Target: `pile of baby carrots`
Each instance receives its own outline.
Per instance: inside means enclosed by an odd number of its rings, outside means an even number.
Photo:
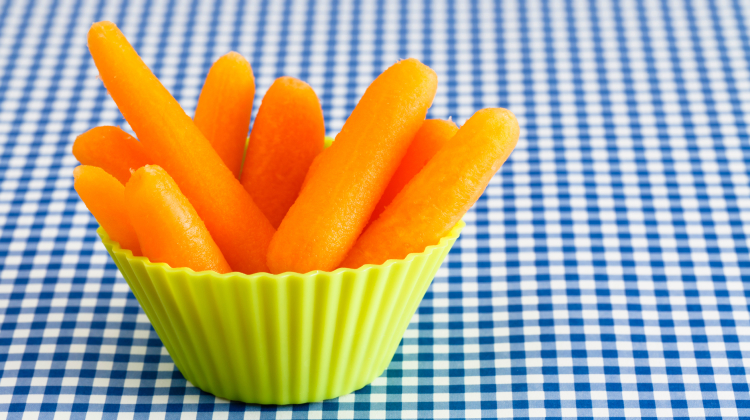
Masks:
[[[137,54],[117,26],[110,22],[97,22],[88,32],[88,46],[104,85],[139,139],[111,126],[96,127],[77,137],[72,152],[82,165],[74,169],[74,187],[89,210],[111,238],[134,255],[197,271],[259,273],[330,271],[340,267],[354,268],[402,258],[438,243],[476,201],[517,143],[520,128],[512,113],[499,107],[479,110],[459,129],[451,120],[424,120],[438,87],[435,71],[414,59],[401,60],[383,72],[370,85],[330,147],[324,150],[324,119],[319,100],[310,85],[288,76],[277,79],[264,95],[246,145],[256,85],[250,63],[238,53],[230,52],[213,63],[201,92],[194,117],[190,118]]]

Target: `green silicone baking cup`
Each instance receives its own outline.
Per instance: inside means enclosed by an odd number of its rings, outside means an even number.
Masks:
[[[144,257],[134,257],[130,250],[123,250],[100,227],[97,232],[181,373],[198,388],[225,399],[262,404],[288,404],[312,402],[338,397],[362,388],[381,375],[390,362],[411,319],[435,275],[465,224],[461,220],[438,244],[400,260],[390,260],[380,265],[366,265],[358,269],[341,268],[331,272],[313,271],[308,273],[258,274],[199,272],[186,268],[172,268],[163,263],[153,263]]]

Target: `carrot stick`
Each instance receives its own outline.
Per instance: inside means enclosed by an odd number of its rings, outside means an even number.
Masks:
[[[238,179],[243,157],[245,142],[249,128],[255,91],[255,84],[253,72],[249,62],[237,52],[230,52],[217,60],[212,66],[207,76],[200,95],[196,109],[194,119],[195,124],[209,141],[222,160]]]
[[[74,178],[74,187],[86,206],[112,240],[119,243],[121,248],[131,250],[133,255],[140,256],[141,252],[138,239],[134,230],[129,221],[125,204],[125,187],[114,177],[99,167],[85,165],[76,167],[73,172]]]
[[[274,229],[190,118],[144,63],[116,26],[108,21],[92,24],[88,38],[88,45],[105,86],[123,114],[140,139],[150,157],[170,174],[199,214],[233,270],[248,273],[267,271],[265,260],[266,251]]]
[[[100,167],[124,184],[129,180],[132,172],[150,162],[142,144],[136,139],[118,127],[110,126],[103,126],[93,128],[77,137],[72,148],[73,154],[81,164]]]
[[[146,165],[135,172],[125,187],[124,193],[126,201],[128,215],[138,237],[144,255],[152,261],[165,263],[174,268],[187,267],[197,272],[210,270],[220,273],[230,272],[231,268],[193,207],[174,181],[162,168],[156,165]]]
[[[309,85],[292,77],[281,77],[274,82],[264,96],[252,129],[241,179],[244,187],[274,227],[278,227],[288,210],[297,198],[303,181],[313,159],[323,150],[325,131],[322,109],[315,93]]]
[[[309,167],[301,186],[300,191],[305,188],[310,178],[312,178],[318,167],[325,164],[323,162],[325,158],[326,152],[331,148],[329,147],[323,149],[312,161]]]
[[[367,89],[330,148],[324,153],[322,163],[316,165],[316,169],[282,222],[269,247],[267,263],[273,274],[288,271],[333,270],[339,265],[367,223],[374,208],[407,149],[410,141],[421,125],[434,97],[437,86],[437,77],[432,70],[415,59],[408,59],[396,63],[380,75]]]
[[[322,157],[326,149],[322,150],[312,161],[309,167],[305,177],[301,185],[300,191],[305,188],[309,180],[317,169],[317,167],[321,165]]]
[[[405,155],[391,179],[375,209],[370,220],[375,221],[385,208],[409,181],[414,177],[448,140],[454,136],[458,129],[455,123],[449,120],[432,119],[425,120],[409,146]]]
[[[401,259],[414,252],[422,252],[427,246],[436,244],[460,219],[482,194],[492,177],[505,161],[517,143],[519,132],[518,123],[511,112],[501,108],[479,110],[459,129],[457,133],[398,194],[377,220],[370,225],[358,240],[342,264],[343,267],[357,268],[365,264],[381,264],[389,259]]]

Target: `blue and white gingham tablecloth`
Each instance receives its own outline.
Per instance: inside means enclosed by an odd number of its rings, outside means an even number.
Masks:
[[[750,298],[750,136],[750,2],[741,0],[542,1],[329,1],[199,2],[0,0],[0,399],[0,418],[104,417],[269,418],[737,418],[749,418]],[[517,114],[523,132],[517,148],[466,219],[468,225],[422,302],[388,370],[370,386],[340,399],[300,406],[264,407],[224,401],[196,389],[181,376],[94,232],[98,226],[72,189],[72,143],[77,134],[98,125],[126,124],[102,86],[86,47],[86,32],[93,21],[114,20],[191,116],[209,64],[229,50],[238,50],[253,63],[258,89],[255,107],[274,78],[289,74],[308,81],[321,97],[328,133],[336,133],[371,79],[400,58],[416,57],[436,69],[441,85],[429,116],[464,121],[478,108],[504,106]]]

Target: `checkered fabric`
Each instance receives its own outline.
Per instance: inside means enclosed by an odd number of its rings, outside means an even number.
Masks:
[[[750,418],[747,366],[750,362],[750,253],[750,186],[748,182],[750,102],[750,2],[739,0],[543,1],[327,1],[199,2],[0,0],[0,418],[134,417],[251,418]],[[463,122],[479,108],[501,106],[516,113],[523,131],[517,148],[466,219],[468,225],[429,289],[387,371],[371,385],[348,396],[320,403],[283,407],[247,405],[218,399],[193,387],[180,374],[94,232],[98,226],[72,189],[72,142],[77,134],[98,125],[126,124],[103,87],[86,48],[86,33],[92,21],[116,21],[157,75],[191,115],[210,64],[226,51],[238,50],[253,63],[258,89],[255,107],[274,78],[287,74],[309,81],[321,98],[329,134],[337,132],[371,79],[400,58],[417,57],[437,71],[441,83],[429,116]]]

